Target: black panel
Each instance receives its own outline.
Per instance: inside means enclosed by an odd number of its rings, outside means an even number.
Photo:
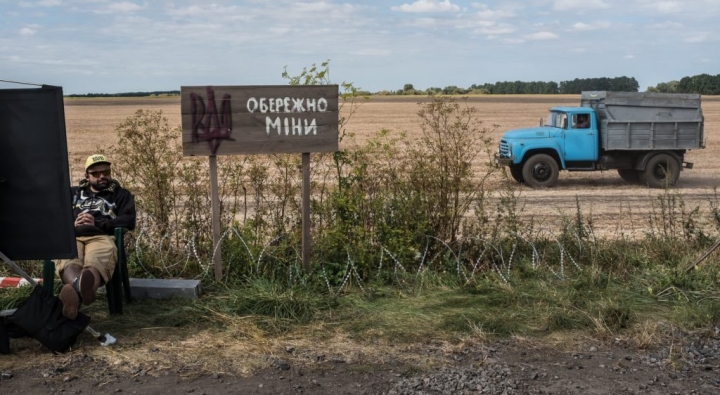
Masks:
[[[10,258],[16,260],[71,258],[77,256],[72,216],[69,173],[62,87],[43,86],[39,89],[0,89],[0,250]]]

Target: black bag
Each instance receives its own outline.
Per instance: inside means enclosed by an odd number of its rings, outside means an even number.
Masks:
[[[83,332],[90,322],[90,317],[80,312],[75,320],[70,320],[62,315],[62,302],[56,297],[47,291],[40,285],[36,285],[30,296],[12,315],[5,317],[4,324],[5,330],[10,338],[31,337],[37,340],[52,351],[63,352],[75,343],[78,335]],[[1,340],[0,338],[0,348],[2,348]]]
[[[8,335],[4,325],[5,317],[0,317],[0,354],[8,354],[10,353],[9,344],[9,335]]]

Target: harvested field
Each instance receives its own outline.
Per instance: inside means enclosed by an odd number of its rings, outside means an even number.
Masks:
[[[574,215],[578,201],[584,214],[592,214],[597,232],[632,235],[642,233],[646,227],[648,214],[657,209],[658,197],[665,192],[625,183],[614,171],[599,172],[562,172],[556,186],[550,189],[536,190],[523,186],[516,186],[525,215],[532,216],[542,225],[554,228],[563,215]],[[116,126],[139,109],[161,110],[173,127],[180,124],[180,97],[160,97],[156,98],[101,98],[97,99],[75,98],[65,100],[66,124],[72,179],[82,177],[82,161],[98,147],[110,145],[116,141],[114,130]],[[686,160],[694,163],[694,169],[682,171],[677,188],[670,192],[680,196],[689,210],[699,206],[702,213],[709,210],[711,202],[718,203],[715,190],[720,184],[720,163],[713,160],[720,152],[720,96],[704,96],[702,102],[705,124],[706,149],[693,151],[686,156]],[[577,105],[580,95],[491,95],[468,97],[468,104],[476,108],[478,116],[486,127],[495,129],[492,135],[496,142],[505,130],[536,125],[545,115],[549,107],[557,105]],[[399,97],[375,97],[359,106],[348,122],[347,129],[354,135],[354,143],[361,144],[383,128],[397,133],[405,132],[410,139],[420,134],[419,102],[427,102],[428,97]],[[490,188],[502,188],[506,181],[497,174],[490,183]],[[341,145],[346,147],[353,142],[348,140]]]

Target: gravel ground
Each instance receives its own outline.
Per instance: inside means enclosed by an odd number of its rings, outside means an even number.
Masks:
[[[720,329],[714,327],[710,330],[687,333],[675,330],[669,338],[670,342],[650,350],[633,349],[624,345],[619,341],[609,347],[590,345],[586,351],[563,352],[531,346],[525,351],[519,351],[517,343],[505,342],[492,346],[480,346],[463,350],[463,354],[455,356],[456,360],[470,362],[470,367],[457,364],[435,371],[404,378],[392,386],[386,395],[425,394],[571,394],[575,393],[594,394],[720,394]]]
[[[575,340],[554,346],[536,339],[512,339],[488,343],[465,343],[448,351],[447,344],[414,344],[380,361],[338,358],[319,344],[313,349],[292,351],[305,355],[316,355],[311,364],[293,354],[268,357],[267,367],[247,375],[200,371],[188,365],[180,365],[161,371],[127,362],[121,366],[86,354],[81,351],[53,357],[31,368],[15,369],[0,355],[0,388],[5,393],[41,394],[92,393],[169,394],[376,394],[381,395],[423,394],[720,394],[720,329],[716,326],[690,333],[669,329],[653,348],[637,348],[621,340],[603,342],[593,339]]]

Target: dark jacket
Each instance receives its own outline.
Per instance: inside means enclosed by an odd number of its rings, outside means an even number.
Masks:
[[[89,212],[95,217],[95,224],[75,227],[75,236],[113,235],[115,227],[122,227],[131,230],[135,229],[136,215],[134,197],[129,191],[121,187],[117,180],[112,180],[108,188],[96,193],[91,190],[88,180],[82,180],[78,187],[71,187],[72,198],[73,216],[75,219],[81,212]]]

